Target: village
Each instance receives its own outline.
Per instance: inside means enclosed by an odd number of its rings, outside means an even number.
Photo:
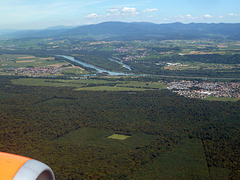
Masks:
[[[63,69],[58,67],[26,67],[22,68],[10,68],[1,70],[4,72],[11,73],[13,73],[15,75],[26,75],[32,77],[49,76],[47,75],[53,74],[55,75],[63,71]]]
[[[178,81],[174,81],[167,84],[170,85],[166,88],[173,92],[188,98],[195,98],[200,99],[208,97],[223,97],[236,98],[240,98],[240,83],[238,82],[205,82],[180,80]]]

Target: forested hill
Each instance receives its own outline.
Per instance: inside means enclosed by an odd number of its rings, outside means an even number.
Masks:
[[[145,22],[136,22],[132,23],[118,22],[102,22],[104,23],[89,25],[81,26],[77,27],[67,28],[63,26],[58,28],[50,28],[39,30],[32,30],[18,31],[14,33],[10,33],[5,35],[13,38],[34,37],[48,37],[63,38],[70,37],[83,39],[100,40],[134,40],[136,39],[143,40],[156,39],[154,40],[175,39],[185,39],[208,38],[217,38],[240,39],[239,33],[240,31],[240,23],[232,24],[221,23],[217,24],[197,23],[184,24],[180,23],[160,24],[157,24]]]
[[[84,26],[73,29],[66,32],[70,35],[103,35],[107,36],[108,35],[110,39],[122,39],[126,38],[135,39],[144,39],[148,38],[163,39],[187,39],[209,37],[230,37],[238,35],[240,28],[240,24],[207,24],[201,23],[203,24],[194,23],[186,24],[178,23],[164,24],[142,23],[134,23],[112,22],[105,22],[100,24]]]

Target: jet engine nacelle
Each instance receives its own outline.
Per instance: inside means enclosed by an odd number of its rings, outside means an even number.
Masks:
[[[17,155],[6,153],[0,152],[0,180],[55,180],[55,177],[53,172],[50,167],[43,163],[39,161],[29,158]]]

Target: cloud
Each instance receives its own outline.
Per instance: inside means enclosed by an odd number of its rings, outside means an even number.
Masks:
[[[122,9],[122,13],[125,13],[135,15],[139,14],[137,10],[136,9],[136,8],[123,7]]]
[[[214,17],[208,14],[206,14],[202,17],[207,18],[212,18]]]
[[[138,15],[139,13],[137,9],[136,8],[128,7],[119,7],[117,8],[111,8],[107,10],[108,14],[108,16],[122,16],[120,15],[127,16],[125,15],[131,16]]]
[[[147,9],[142,11],[148,13],[158,11],[160,10],[156,8],[151,8],[153,9]]]
[[[121,7],[113,7],[106,10],[106,12],[101,14],[95,13],[88,14],[86,17],[88,19],[104,19],[108,20],[115,19],[127,18],[139,16],[140,18],[142,12],[143,13],[149,13],[159,11],[159,9],[155,8],[151,8],[141,11],[134,7],[125,6]]]
[[[184,15],[179,15],[172,17],[171,16],[169,21],[171,20],[173,22],[182,22],[186,23],[195,22],[207,22],[209,21],[214,22],[218,22],[219,20],[223,20],[224,18],[224,16],[214,16],[209,14],[205,14],[197,16],[191,14],[188,14]]]
[[[119,12],[119,8],[111,8],[107,10],[109,11],[107,12],[112,13],[118,13]]]
[[[185,16],[181,15],[175,16],[175,19],[180,20],[184,20],[182,21],[187,20],[193,20],[197,18],[197,17],[192,16],[191,14],[186,14],[188,15],[183,15]]]
[[[90,19],[101,18],[102,16],[103,15],[99,15],[95,13],[92,13],[86,16],[86,18]]]
[[[136,9],[137,8],[131,7],[127,7],[128,6],[124,7],[118,7],[110,8],[105,11],[107,12],[103,14],[93,13],[89,14],[84,18],[89,19],[101,19],[110,20],[120,18],[126,18],[138,16],[140,13],[141,12]]]
[[[231,13],[229,14],[228,15],[228,16],[239,17],[240,15],[240,14],[237,14]]]

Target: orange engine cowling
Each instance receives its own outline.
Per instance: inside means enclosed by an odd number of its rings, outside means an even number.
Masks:
[[[29,158],[17,155],[6,153],[0,152],[0,180],[55,180],[55,177],[53,172],[50,167],[43,163],[39,161]]]

